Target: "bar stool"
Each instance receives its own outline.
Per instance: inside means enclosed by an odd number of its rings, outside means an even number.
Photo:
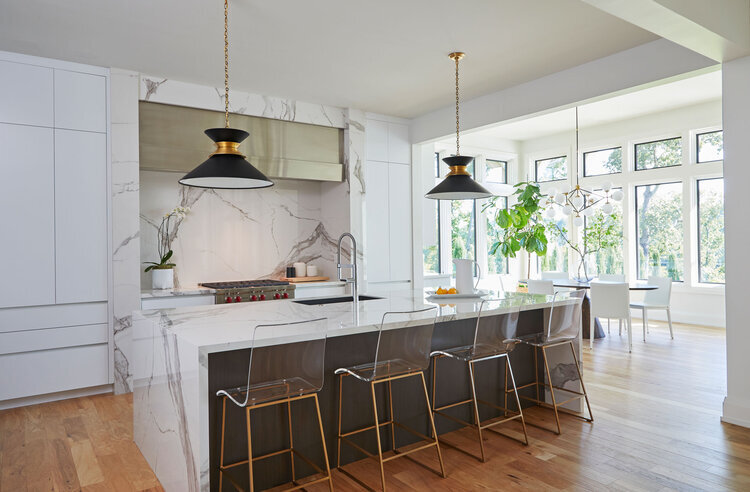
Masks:
[[[581,326],[581,318],[582,304],[585,294],[585,290],[577,290],[569,292],[559,292],[554,294],[545,331],[543,333],[520,337],[522,342],[534,347],[534,361],[535,381],[518,387],[518,391],[528,387],[536,387],[536,398],[520,395],[521,399],[531,401],[543,406],[551,407],[554,412],[558,436],[561,432],[558,410],[580,417],[589,422],[593,422],[593,417],[573,342],[578,339]],[[577,391],[553,385],[547,354],[547,349],[567,344],[570,347],[581,386],[582,392]],[[589,419],[564,408],[559,407],[578,398],[584,398],[588,409]],[[538,366],[538,349],[540,349],[548,383],[543,380],[539,381]],[[541,400],[539,391],[540,387],[544,390],[549,389],[552,401],[551,405]],[[558,403],[555,395],[556,390],[574,394],[574,396]]]
[[[480,306],[472,344],[464,346],[434,351],[430,354],[433,359],[432,372],[432,412],[467,426],[473,426],[477,431],[480,449],[479,461],[486,462],[482,430],[488,430],[503,435],[493,427],[515,419],[520,419],[524,434],[523,444],[528,445],[528,440],[524,418],[509,357],[510,353],[519,341],[516,337],[516,333],[520,311],[526,296],[517,295],[506,298],[483,300]],[[442,358],[448,358],[467,364],[470,378],[471,398],[437,407],[435,402],[437,389],[437,371],[438,361]],[[504,392],[504,407],[477,398],[474,364],[499,358],[505,358]],[[468,404],[472,404],[474,423],[467,422],[445,412],[447,409]],[[479,403],[503,411],[504,418],[498,420],[494,418],[482,423],[479,412]],[[508,376],[510,376],[518,411],[514,412],[508,409]],[[461,451],[465,451],[443,440],[442,443]]]
[[[311,320],[289,323],[259,325],[254,328],[253,342],[248,369],[247,384],[240,387],[217,391],[216,396],[222,398],[222,414],[219,491],[223,491],[224,475],[237,490],[243,490],[239,483],[227,472],[233,468],[248,463],[249,491],[254,491],[252,463],[286,453],[290,456],[293,486],[283,490],[296,490],[312,484],[327,481],[331,491],[333,488],[317,394],[323,386],[325,352],[327,329],[327,317]],[[252,452],[251,411],[275,405],[286,405],[290,447],[255,457]],[[325,470],[295,449],[292,428],[292,402],[313,398],[315,405],[325,465]],[[245,409],[248,459],[230,464],[224,464],[227,400],[239,407]],[[295,474],[295,456],[299,457],[323,476],[300,485]],[[303,341],[262,347],[263,341],[286,331]]]
[[[337,447],[337,469],[367,489],[374,490],[357,477],[341,467],[341,442],[346,443],[369,457],[377,459],[380,467],[382,491],[386,489],[384,463],[397,458],[408,457],[411,453],[435,446],[440,465],[440,475],[445,478],[445,470],[429,401],[424,375],[424,370],[429,366],[431,341],[437,314],[436,306],[423,309],[403,312],[387,312],[382,316],[374,362],[350,367],[339,368],[335,372],[339,377],[338,424]],[[393,409],[392,381],[414,377],[420,378],[433,438],[427,436],[395,421]],[[355,380],[369,383],[373,409],[374,425],[369,426],[342,433],[342,417],[343,381],[346,376],[352,376]],[[389,414],[389,420],[381,423],[378,416],[375,389],[377,384],[387,383]],[[395,426],[410,432],[427,443],[399,451],[395,442]],[[351,440],[350,436],[375,429],[377,445],[377,455],[369,452]],[[390,425],[392,449],[396,454],[384,458],[381,441],[380,431],[381,427]]]

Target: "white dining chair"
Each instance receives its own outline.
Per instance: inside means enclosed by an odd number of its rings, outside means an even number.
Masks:
[[[562,279],[566,280],[569,279],[569,272],[553,271],[542,271],[541,274],[541,280],[558,280]]]
[[[554,282],[551,280],[543,280],[529,279],[527,284],[528,288],[528,293],[533,294],[552,295],[555,293],[554,286]]]
[[[630,303],[630,308],[642,309],[643,333],[643,340],[646,341],[646,333],[648,330],[648,310],[665,310],[667,314],[668,325],[671,339],[674,339],[670,307],[671,297],[672,279],[667,277],[649,277],[647,283],[651,285],[657,285],[658,289],[646,291],[644,297],[644,301]]]
[[[632,353],[632,326],[630,314],[630,295],[629,284],[622,282],[611,282],[591,281],[590,286],[591,307],[590,310],[590,338],[589,342],[590,348],[593,348],[593,340],[595,328],[595,318],[599,317],[623,320],[626,324],[628,335],[628,351]]]
[[[598,274],[598,281],[617,282],[625,282],[625,274]],[[619,335],[623,334],[622,333],[622,321],[620,318],[619,323]],[[611,319],[607,318],[607,329],[608,327],[607,333],[610,334],[610,320]]]

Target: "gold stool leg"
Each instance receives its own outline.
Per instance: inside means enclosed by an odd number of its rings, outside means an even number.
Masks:
[[[336,465],[337,469],[341,467],[340,461],[341,447],[341,438],[342,418],[342,402],[343,380],[343,374],[339,374],[338,377],[339,384],[338,385],[339,389],[338,394],[338,423],[337,446],[337,463]]]
[[[435,414],[436,404],[436,392],[437,362],[441,357],[438,355],[433,358],[432,376],[431,387],[432,385],[431,404],[431,413]],[[436,436],[430,436],[435,438]]]
[[[445,468],[439,443],[434,421],[434,417],[431,411],[429,411],[429,398],[425,381],[424,372],[420,372],[424,393],[425,398],[425,402],[428,408],[428,414],[432,431],[434,436],[434,440],[439,460],[441,471],[441,477],[446,478]]]
[[[386,488],[385,482],[384,467],[384,463],[382,453],[382,448],[380,434],[380,430],[378,416],[374,382],[370,382],[371,388],[371,393],[373,406],[374,418],[377,441],[378,453],[378,458],[380,469],[382,489],[385,492]]]
[[[593,422],[593,414],[592,414],[588,396],[586,391],[581,372],[577,356],[575,352],[575,349],[572,341],[571,340],[570,345],[581,386],[582,391],[585,399],[589,414],[590,419],[586,419],[590,422]]]
[[[323,448],[325,463],[325,467],[328,479],[329,489],[331,491],[333,491],[333,487],[332,478],[331,474],[329,461],[327,453],[327,448],[325,440],[325,436],[323,428],[322,420],[317,393],[314,396],[316,409],[320,432],[322,446]]]
[[[392,382],[390,379],[387,384],[388,384],[389,410],[389,415],[391,422],[391,434],[392,442],[391,440],[392,450],[396,451],[396,447],[397,449],[395,438],[395,421],[393,409]]]
[[[296,485],[295,463],[294,460],[294,452],[291,451],[294,448],[293,441],[292,418],[291,413],[291,401],[287,401],[288,419],[288,426],[290,447],[290,455],[292,478],[292,482]]]
[[[250,409],[248,406],[246,409],[246,424],[247,428],[248,448],[248,457],[249,479],[249,488],[250,492],[254,492],[253,477],[253,468],[252,451],[251,428],[250,413]]]
[[[557,428],[557,435],[561,434],[561,430],[559,418],[556,401],[554,393],[553,383],[551,377],[548,361],[546,353],[546,347],[541,347],[542,352],[543,360],[549,384],[552,402],[555,417]]]
[[[219,481],[220,481],[219,491],[223,492],[223,471],[222,469],[224,465],[224,447],[225,429],[226,407],[226,399],[225,395],[222,399],[222,413],[221,436],[220,463]]]
[[[513,390],[521,420],[524,434],[525,441],[525,445],[528,445],[528,439],[526,426],[518,393],[510,361],[507,353],[505,357],[506,363],[506,403],[505,407],[507,410],[507,377],[509,374],[513,386]]]
[[[535,384],[536,398],[537,401],[540,401],[539,388],[538,365],[538,356],[537,354],[538,348],[535,344],[533,347],[534,357]]]
[[[481,458],[480,462],[485,462],[486,460],[481,426],[481,422],[479,414],[477,398],[476,393],[474,373],[473,362],[469,360],[468,365],[470,378],[472,399],[474,418],[479,440]]]

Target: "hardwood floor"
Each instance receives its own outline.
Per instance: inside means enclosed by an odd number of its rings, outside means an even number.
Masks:
[[[626,336],[618,337],[615,324],[609,337],[595,341],[593,352],[584,349],[585,380],[592,402],[595,421],[592,425],[570,416],[562,416],[562,436],[528,425],[529,447],[491,433],[486,443],[489,460],[484,464],[444,445],[442,449],[449,478],[444,479],[408,460],[396,460],[385,464],[389,490],[595,490],[750,490],[750,430],[719,422],[721,404],[725,391],[725,339],[723,330],[675,324],[675,341],[670,340],[665,324],[652,321],[647,343],[641,342],[639,321],[635,321],[633,354],[626,353]],[[132,399],[130,395],[89,397],[4,411],[0,413],[0,492],[68,490],[101,491],[156,491],[162,489],[132,440]],[[379,484],[378,465],[369,459],[350,465],[346,468],[375,487]],[[479,450],[472,431],[464,429],[444,437],[472,451]],[[527,421],[551,427],[554,423],[551,411],[536,408],[526,411]],[[362,490],[343,474],[334,472],[336,490]],[[412,455],[427,466],[437,467],[434,449]],[[520,424],[512,423],[504,428],[506,433],[519,436]],[[307,490],[327,490],[324,486]]]

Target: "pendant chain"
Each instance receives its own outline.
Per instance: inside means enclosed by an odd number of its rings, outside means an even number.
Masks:
[[[455,63],[456,67],[455,72],[455,79],[456,93],[455,91],[456,99],[456,156],[460,155],[459,130],[459,67],[459,61],[460,57],[456,55],[455,59]]]
[[[229,129],[229,74],[228,51],[228,0],[224,0],[224,5],[224,66],[225,72],[224,76],[225,86],[225,127]]]

